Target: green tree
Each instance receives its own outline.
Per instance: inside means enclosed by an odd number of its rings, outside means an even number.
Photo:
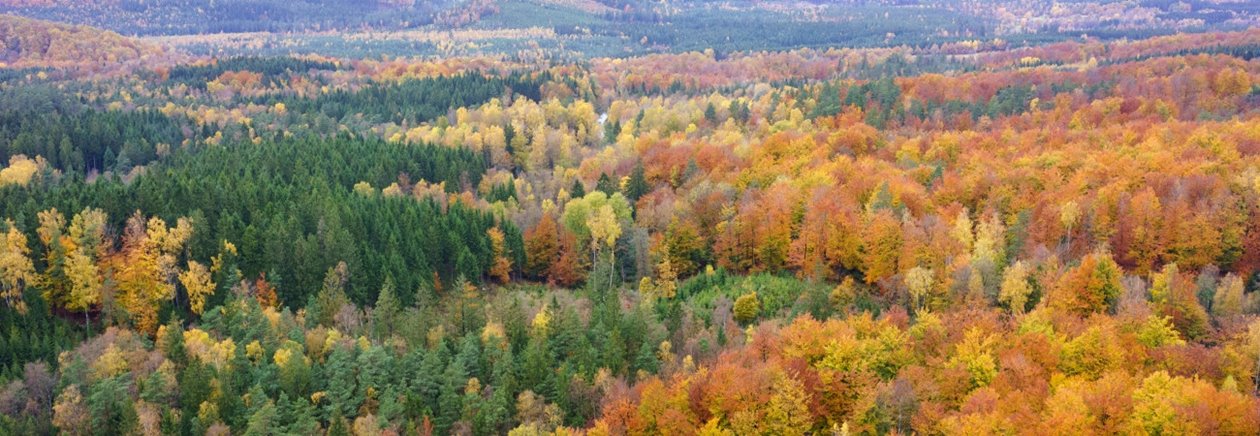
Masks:
[[[372,315],[374,330],[377,338],[383,339],[388,337],[393,334],[395,327],[396,319],[400,311],[398,299],[395,296],[393,279],[387,278],[378,295],[376,303],[372,311]]]
[[[109,377],[92,385],[88,399],[89,410],[91,414],[93,431],[112,434],[130,434],[136,426],[138,418],[130,397],[129,390],[130,384],[125,376]]]
[[[642,162],[637,162],[625,185],[624,194],[631,202],[637,202],[643,196],[650,192],[651,188],[647,181],[644,167]]]
[[[756,292],[751,292],[744,294],[737,298],[734,304],[733,313],[736,320],[742,324],[747,324],[757,319],[761,309],[761,305]]]
[[[464,406],[464,391],[469,379],[462,362],[457,359],[448,365],[442,377],[442,386],[438,401],[439,410],[434,423],[434,428],[437,433],[444,434],[448,432],[453,424],[459,420],[462,414]]]
[[[596,186],[596,190],[602,192],[606,195],[610,196],[620,191],[617,186],[606,173],[601,173]]]
[[[1220,317],[1239,315],[1243,313],[1245,285],[1242,279],[1232,273],[1226,275],[1217,286],[1213,297],[1211,306],[1213,314]]]
[[[359,407],[363,400],[357,382],[354,347],[341,345],[335,345],[331,354],[327,357],[324,367],[324,378],[326,382],[327,402],[324,415],[330,418],[337,417],[349,417],[356,416]]]
[[[349,278],[349,271],[345,262],[338,262],[336,266],[330,267],[325,275],[322,286],[314,301],[313,307],[308,308],[308,316],[319,325],[330,326],[334,325],[334,317],[341,308],[351,302],[344,291]]]

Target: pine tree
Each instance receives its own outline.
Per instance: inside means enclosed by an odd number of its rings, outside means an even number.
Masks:
[[[635,360],[634,365],[637,370],[646,372],[650,374],[655,373],[659,370],[660,360],[656,352],[656,347],[653,347],[651,342],[644,340],[639,348]]]
[[[324,368],[324,379],[326,380],[327,404],[325,408],[325,416],[332,417],[339,417],[356,416],[358,408],[362,401],[357,385],[357,380],[353,347],[337,345],[331,354],[327,357]]]
[[[373,324],[376,337],[382,339],[387,338],[394,333],[396,319],[400,311],[400,305],[395,295],[393,279],[387,277],[378,294],[377,300],[372,312]]]
[[[135,429],[138,419],[128,391],[129,385],[127,377],[111,377],[95,383],[91,386],[88,398],[88,404],[92,419],[92,428],[96,431],[113,434],[129,434]]]
[[[632,202],[637,202],[642,196],[647,194],[651,188],[646,180],[645,169],[640,161],[632,171],[626,183],[624,194]]]
[[[463,393],[469,379],[462,362],[457,359],[448,365],[442,377],[442,386],[438,401],[439,410],[434,423],[434,429],[439,434],[446,434],[454,423],[460,419],[464,407],[463,400]]]
[[[314,307],[308,308],[310,318],[320,325],[331,327],[334,323],[334,317],[341,308],[350,303],[345,291],[349,276],[349,272],[345,262],[340,262],[335,266],[329,268],[323,281],[323,285],[316,297]]]
[[[609,196],[619,191],[617,186],[606,173],[601,173],[600,177],[597,182],[596,189],[597,190]]]

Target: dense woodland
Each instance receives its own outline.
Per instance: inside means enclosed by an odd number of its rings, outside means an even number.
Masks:
[[[0,75],[0,434],[7,434],[988,434],[1255,434],[1260,428],[1260,149],[1260,31],[1179,34],[1131,41],[1080,40],[1019,47],[994,42],[851,49],[813,48],[766,52],[711,50],[567,62],[518,56],[431,59],[225,56],[95,68],[35,60]],[[618,19],[666,21],[625,2],[578,5]]]

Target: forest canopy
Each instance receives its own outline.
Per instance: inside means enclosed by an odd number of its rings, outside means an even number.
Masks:
[[[116,24],[151,16],[138,33],[179,33],[179,26],[226,26],[287,33],[172,35],[141,39],[14,18],[24,27],[0,55],[24,60],[0,67],[0,434],[302,434],[355,435],[500,434],[1256,434],[1260,429],[1260,41],[1247,5],[1230,3],[1228,19],[1196,2],[1080,2],[1048,12],[1017,2],[1000,2],[1010,16],[979,20],[973,2],[943,1],[917,9],[897,2],[667,4],[634,0],[465,2],[455,5],[384,1],[351,15],[349,2],[222,2],[205,10],[170,1],[82,4],[0,0],[11,10]],[[38,57],[26,52],[43,34],[54,39]],[[612,29],[626,22],[641,24],[632,36]],[[201,20],[227,10],[232,21]],[[1159,28],[1203,31],[1163,35]]]

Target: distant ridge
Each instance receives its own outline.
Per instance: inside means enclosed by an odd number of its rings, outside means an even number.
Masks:
[[[123,63],[162,54],[161,48],[109,31],[86,26],[68,25],[8,15],[0,15],[0,63],[5,67],[21,68],[34,67],[97,67]]]

